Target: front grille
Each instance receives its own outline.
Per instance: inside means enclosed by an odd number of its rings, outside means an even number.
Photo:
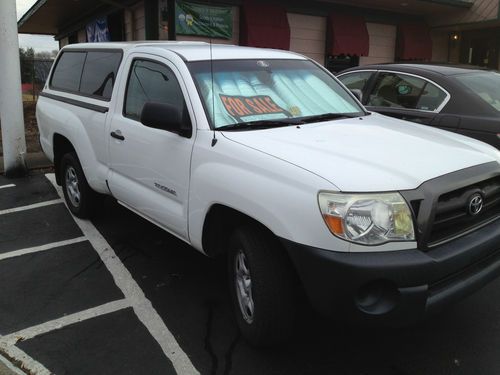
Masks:
[[[420,185],[417,189],[400,191],[405,200],[410,204],[415,220],[416,237],[419,250],[428,251],[439,245],[465,235],[495,220],[500,218],[500,170],[499,163],[495,161],[467,168],[429,180]],[[476,194],[480,194],[483,199],[483,208],[479,214],[474,216],[467,211],[471,198]]]
[[[429,247],[431,247],[466,233],[486,223],[490,222],[500,216],[500,176],[492,178],[475,183],[440,195],[434,208],[434,218],[427,242]],[[471,198],[479,193],[483,199],[483,207],[479,214],[474,216],[469,213],[469,206]]]

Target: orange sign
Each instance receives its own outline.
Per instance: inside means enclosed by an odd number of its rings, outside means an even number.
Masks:
[[[270,114],[282,113],[288,116],[291,115],[276,103],[273,100],[270,96],[264,95],[252,96],[248,97],[244,96],[231,96],[220,94],[220,98],[226,110],[232,117],[239,118],[247,116],[252,116]]]

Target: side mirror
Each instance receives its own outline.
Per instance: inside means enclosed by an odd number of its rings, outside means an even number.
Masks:
[[[353,95],[362,103],[363,95],[362,91],[359,89],[352,89],[350,90]]]
[[[190,122],[183,119],[186,118],[184,112],[169,104],[151,102],[147,102],[144,106],[141,115],[141,123],[148,127],[164,130],[176,133],[186,138],[190,138],[192,134],[192,130]]]

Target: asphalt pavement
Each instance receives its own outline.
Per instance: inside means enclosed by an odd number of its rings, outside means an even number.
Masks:
[[[197,373],[213,375],[298,374],[500,374],[500,280],[496,280],[477,293],[437,315],[410,327],[398,328],[374,327],[329,320],[316,315],[304,301],[294,337],[281,347],[263,350],[250,347],[239,335],[232,315],[225,270],[225,261],[206,258],[184,243],[119,205],[111,198],[106,198],[98,215],[91,222],[74,220],[60,200],[59,195],[45,175],[39,174],[25,179],[7,180],[0,176],[0,283],[2,290],[0,301],[0,352],[23,363],[33,371],[43,374],[186,374]]]

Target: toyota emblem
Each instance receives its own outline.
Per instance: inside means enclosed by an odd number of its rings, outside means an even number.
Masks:
[[[475,216],[479,214],[482,211],[484,202],[482,195],[478,193],[475,194],[470,197],[468,207],[468,212],[471,216]]]

